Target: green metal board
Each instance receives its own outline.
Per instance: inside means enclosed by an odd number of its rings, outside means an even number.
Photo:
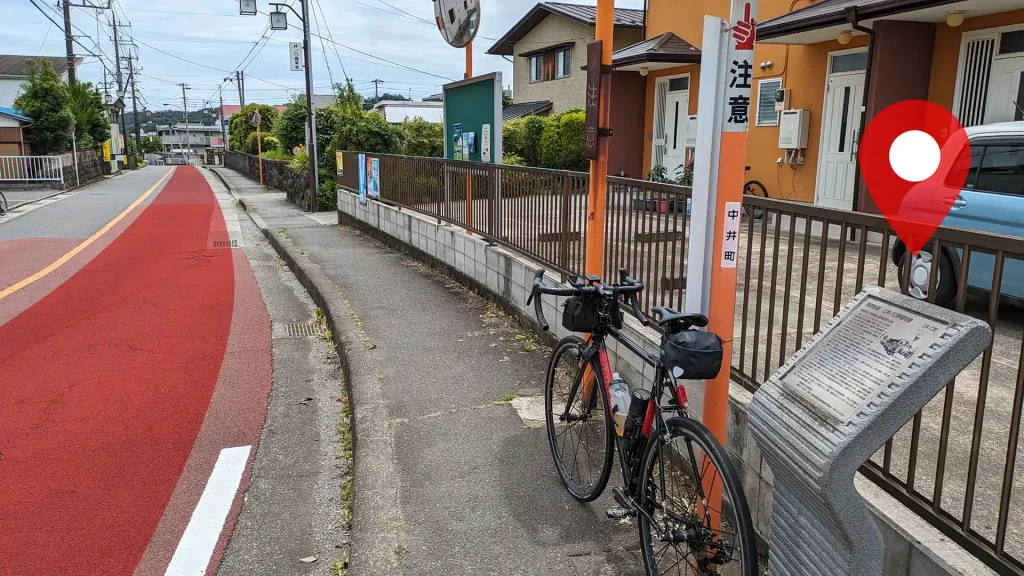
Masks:
[[[502,83],[500,71],[448,84],[443,87],[444,101],[444,120],[445,158],[456,159],[500,164],[502,159]],[[465,153],[469,135],[473,135],[475,142],[475,149],[470,150],[468,157]],[[485,142],[485,135],[489,136]]]

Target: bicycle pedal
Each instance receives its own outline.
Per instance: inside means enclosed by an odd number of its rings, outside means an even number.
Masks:
[[[613,519],[618,519],[620,520],[628,517],[632,515],[629,509],[619,507],[615,507],[607,509],[606,514],[608,518]]]

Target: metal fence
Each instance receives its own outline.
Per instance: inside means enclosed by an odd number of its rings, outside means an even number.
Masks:
[[[823,208],[803,203],[744,197],[745,205],[762,207],[766,214],[761,220],[747,220],[741,244],[734,354],[732,361],[732,378],[753,390],[826,323],[853,296],[870,284],[899,290],[986,320],[994,330],[993,344],[869,461],[862,473],[992,567],[1005,574],[1024,574],[1024,481],[1016,468],[1024,386],[1022,331],[1024,311],[1014,305],[1024,294],[1024,240],[952,228],[939,228],[918,259],[906,254],[886,220],[880,216]]]
[[[765,214],[757,219],[745,214],[741,236],[732,378],[753,391],[841,309],[842,305],[869,284],[901,290],[987,320],[995,332],[992,346],[953,381],[864,467],[862,473],[1000,573],[1024,575],[1024,482],[1016,467],[1024,390],[1024,310],[1006,302],[1024,298],[1024,239],[940,227],[925,250],[936,257],[915,260],[902,254],[891,227],[881,216],[831,209],[789,201],[744,197],[744,207],[760,207]],[[460,226],[520,252],[554,270],[574,274],[582,273],[586,255],[587,174],[421,158],[375,155],[379,162],[380,199]],[[620,178],[608,178],[604,278],[613,278],[621,265],[646,284],[643,309],[655,304],[683,307],[691,189]],[[358,155],[345,154],[341,186],[358,189]]]
[[[61,156],[0,156],[0,181],[35,182],[63,182],[63,164]]]

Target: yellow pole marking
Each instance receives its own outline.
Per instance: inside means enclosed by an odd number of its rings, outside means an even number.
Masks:
[[[75,256],[100,238],[141,204],[161,185],[174,170],[173,166],[148,190],[123,211],[93,235],[72,249],[50,265],[19,282],[0,291],[0,300],[22,289],[43,278],[65,264]]]

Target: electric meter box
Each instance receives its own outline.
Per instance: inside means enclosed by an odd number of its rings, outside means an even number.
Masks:
[[[792,109],[781,112],[780,122],[779,143],[779,147],[786,150],[805,149],[807,148],[810,114],[810,110]]]
[[[697,145],[697,115],[692,115],[687,117],[685,132],[684,144],[684,148],[695,149]]]

